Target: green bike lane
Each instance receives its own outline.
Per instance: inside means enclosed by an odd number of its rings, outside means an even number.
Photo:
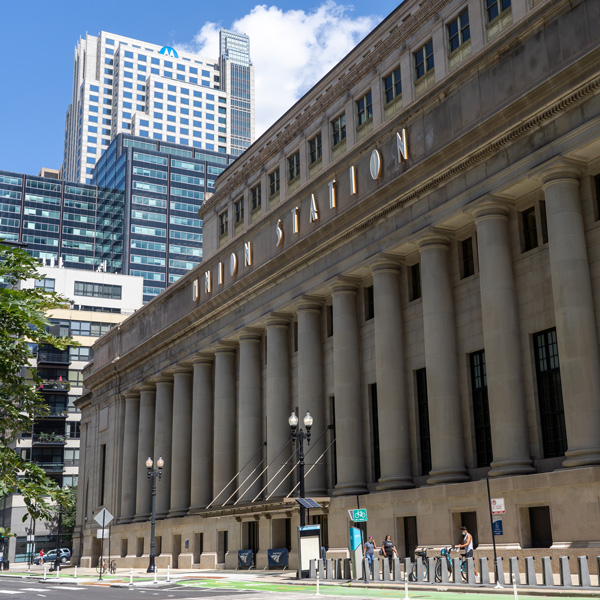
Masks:
[[[207,579],[179,581],[179,585],[186,586],[220,589],[244,590],[256,592],[271,592],[303,594],[307,596],[316,596],[318,587],[314,585],[273,582],[224,579]],[[442,590],[410,587],[408,591],[408,600],[501,600],[505,598],[515,599],[513,588],[507,587],[502,590],[485,589],[479,588],[476,592],[464,589],[450,589]],[[341,585],[333,585],[329,583],[319,585],[319,596],[332,597],[375,599],[406,599],[404,586],[392,588],[383,588],[372,585],[355,585],[348,583]],[[581,590],[560,590],[548,595],[542,593],[528,594],[521,589],[517,591],[518,600],[539,600],[561,598],[598,599],[599,595],[593,593],[587,594]]]

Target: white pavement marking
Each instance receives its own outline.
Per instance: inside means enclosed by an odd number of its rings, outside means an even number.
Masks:
[[[27,592],[39,592],[44,591],[48,588],[43,587],[45,588],[20,588],[20,591]]]
[[[0,594],[12,595],[13,594],[22,594],[25,592],[20,591],[16,591],[0,590]]]
[[[61,586],[50,586],[50,589],[61,590],[75,590],[80,591],[84,588],[73,586],[59,585]]]

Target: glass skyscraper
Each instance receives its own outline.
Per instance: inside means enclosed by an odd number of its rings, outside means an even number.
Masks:
[[[63,175],[66,180],[90,183],[95,163],[119,133],[126,133],[162,142],[175,143],[197,149],[239,156],[254,139],[254,74],[249,52],[249,36],[226,31],[220,31],[220,59],[209,59],[193,54],[109,33],[103,31],[97,36],[88,35],[79,41],[75,50],[73,96],[66,117],[63,164]]]

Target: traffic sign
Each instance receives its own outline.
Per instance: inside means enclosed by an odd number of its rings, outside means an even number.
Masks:
[[[504,498],[494,498],[496,499],[491,499],[491,504],[492,514],[503,514],[507,511],[505,511],[505,507]]]
[[[107,529],[97,529],[96,531],[97,535],[97,539],[108,539],[109,537],[109,529],[105,528]]]
[[[494,536],[499,535],[503,535],[503,528],[502,517],[496,516],[493,520],[492,528]]]
[[[93,519],[102,527],[108,525],[115,517],[104,507]]]
[[[356,509],[352,510],[348,510],[349,516],[352,521],[357,522],[367,522],[367,510],[365,509]]]

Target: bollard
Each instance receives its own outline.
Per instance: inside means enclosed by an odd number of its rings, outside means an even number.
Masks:
[[[380,562],[379,558],[375,557],[373,559],[373,567],[372,580],[378,582],[381,580]]]
[[[56,578],[59,578],[60,566],[60,562],[57,562],[56,571]]]
[[[510,578],[511,582],[515,581],[517,584],[521,584],[517,557],[510,557],[509,560]]]
[[[422,557],[418,556],[416,561],[416,565],[417,565],[416,569],[417,577],[417,582],[422,583],[424,580],[424,573],[423,562]]]
[[[153,584],[156,585],[157,585],[158,581],[157,580],[158,569],[156,568],[155,567],[154,574],[154,579]]]
[[[167,575],[166,582],[169,583],[170,583],[170,565],[168,565],[167,568]]]
[[[440,560],[441,568],[441,583],[446,584],[450,583],[449,582],[448,564],[446,558],[441,556]]]
[[[551,557],[542,557],[542,563],[543,585],[546,586],[554,586],[554,581],[551,564]]]
[[[314,559],[310,559],[309,564],[309,579],[316,579],[317,575],[316,560]]]
[[[341,558],[339,559],[335,559],[334,562],[334,577],[337,581],[342,579],[342,560]]]
[[[401,565],[400,560],[398,557],[394,557],[393,560],[393,581],[398,582],[402,581]]]
[[[579,556],[578,559],[579,581],[579,585],[582,587],[591,587],[591,583],[588,565],[587,556]]]
[[[408,591],[408,572],[406,572],[405,575],[404,579],[405,595],[404,600],[409,600]]]
[[[482,557],[478,560],[480,560],[480,583],[486,585],[490,584],[489,570],[488,561],[487,557]]]
[[[569,566],[568,557],[564,556],[559,557],[560,585],[564,587],[572,585],[570,570]]]
[[[333,578],[333,559],[329,558],[325,560],[325,579],[330,580],[334,579]],[[359,576],[359,571],[357,568],[357,576]]]
[[[43,579],[46,580],[47,567],[48,566],[44,565],[44,575]]]
[[[534,557],[525,557],[525,565],[526,585],[531,586],[538,586],[535,570]]]
[[[468,556],[467,561],[467,583],[470,584],[475,584],[476,582],[475,571],[474,558]]]
[[[345,558],[344,560],[343,558],[343,563],[344,579],[347,580],[352,580],[351,561],[349,558]]]
[[[404,571],[404,579],[407,580],[411,576],[412,570],[412,562],[411,560],[408,556],[404,561],[405,568]]]
[[[321,579],[324,579],[325,575],[325,569],[324,560],[322,559],[318,559],[317,562],[317,571]]]
[[[502,557],[497,557],[496,568],[496,573],[497,577],[494,588],[499,589],[503,587],[505,583],[505,579],[503,565],[503,561]]]
[[[315,569],[316,573],[316,596],[320,596],[319,587],[320,578],[319,577],[319,571]]]
[[[133,589],[133,568],[131,568],[130,571],[130,581],[129,585],[130,589]]]
[[[74,579],[77,580],[77,565],[75,565],[74,570]]]
[[[453,582],[456,583],[461,583],[462,581],[462,576],[461,572],[460,559],[458,558],[454,558],[453,561]]]
[[[513,592],[514,600],[518,600],[517,585],[517,578],[515,574],[513,572],[511,575],[513,586]]]

